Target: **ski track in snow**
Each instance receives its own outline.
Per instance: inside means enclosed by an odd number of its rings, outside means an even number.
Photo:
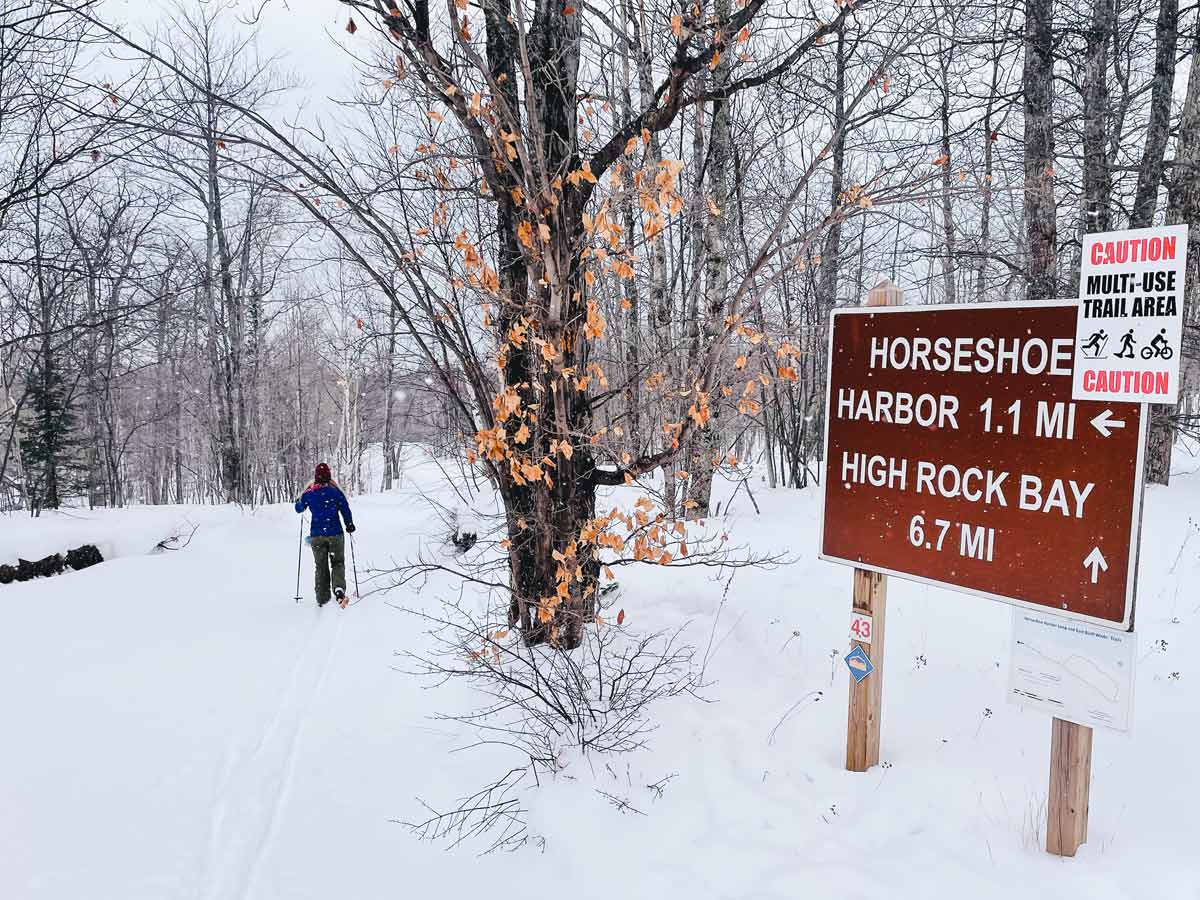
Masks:
[[[211,809],[208,838],[198,897],[204,900],[228,900],[232,898],[254,899],[264,860],[271,852],[294,781],[296,762],[312,703],[321,693],[336,652],[343,624],[341,615],[328,637],[328,623],[320,620],[333,610],[317,610],[301,651],[297,655],[279,703],[245,760],[236,763],[236,739],[231,739],[217,796]]]

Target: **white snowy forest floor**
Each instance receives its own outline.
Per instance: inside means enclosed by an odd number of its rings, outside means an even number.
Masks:
[[[315,608],[305,550],[302,606],[293,602],[298,523],[290,507],[147,508],[2,519],[0,561],[32,558],[94,539],[117,558],[86,571],[0,588],[0,897],[10,900],[370,900],[399,897],[580,898],[1200,898],[1200,768],[1189,756],[1200,736],[1200,525],[1200,475],[1184,472],[1167,488],[1147,491],[1138,607],[1139,665],[1133,734],[1096,734],[1089,841],[1072,861],[1042,852],[1051,721],[1005,703],[1011,610],[1001,605],[893,579],[890,588],[882,766],[860,776],[843,771],[847,673],[839,658],[846,650],[851,571],[814,560],[818,494],[757,487],[758,516],[742,491],[725,521],[733,542],[792,552],[798,561],[785,569],[739,571],[714,629],[723,589],[710,570],[626,567],[619,599],[632,632],[683,626],[701,649],[715,633],[705,698],[667,701],[646,750],[604,760],[572,758],[563,776],[522,796],[546,848],[488,855],[420,841],[397,821],[421,816],[418,798],[442,805],[500,775],[510,759],[498,749],[452,752],[473,738],[431,715],[472,703],[465,685],[437,688],[398,670],[396,651],[420,649],[427,639],[418,621],[388,604],[421,606],[453,593],[447,586],[370,595],[345,611]],[[414,466],[395,493],[354,498],[359,573],[409,557],[422,543],[443,553],[443,527],[422,500],[422,492],[446,495],[435,466]],[[184,520],[199,526],[187,549],[154,555],[146,551]],[[640,812],[620,811],[599,790],[623,799]],[[675,774],[659,799],[646,786]]]

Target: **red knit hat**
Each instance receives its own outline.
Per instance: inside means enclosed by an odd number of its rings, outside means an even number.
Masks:
[[[331,471],[329,465],[324,462],[320,462],[315,468],[314,479],[317,484],[325,484],[331,482]]]

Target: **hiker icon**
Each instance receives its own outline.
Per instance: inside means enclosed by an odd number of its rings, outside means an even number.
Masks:
[[[1135,341],[1133,337],[1134,331],[1130,329],[1122,336],[1120,349],[1115,355],[1116,358],[1125,358],[1132,359],[1136,357],[1133,349]]]
[[[1102,353],[1107,342],[1107,333],[1103,329],[1092,333],[1087,340],[1081,345],[1081,349],[1085,357],[1092,359],[1100,358],[1106,354]]]
[[[1166,332],[1164,327],[1151,341],[1149,346],[1144,347],[1141,352],[1142,359],[1148,359],[1159,357],[1165,360],[1173,358],[1174,352],[1165,336]]]

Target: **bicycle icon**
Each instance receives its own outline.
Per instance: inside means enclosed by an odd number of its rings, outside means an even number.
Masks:
[[[1141,357],[1146,360],[1157,358],[1168,360],[1172,358],[1174,354],[1173,348],[1169,344],[1165,337],[1166,329],[1160,329],[1160,333],[1151,340],[1150,345],[1142,348],[1141,353]]]

